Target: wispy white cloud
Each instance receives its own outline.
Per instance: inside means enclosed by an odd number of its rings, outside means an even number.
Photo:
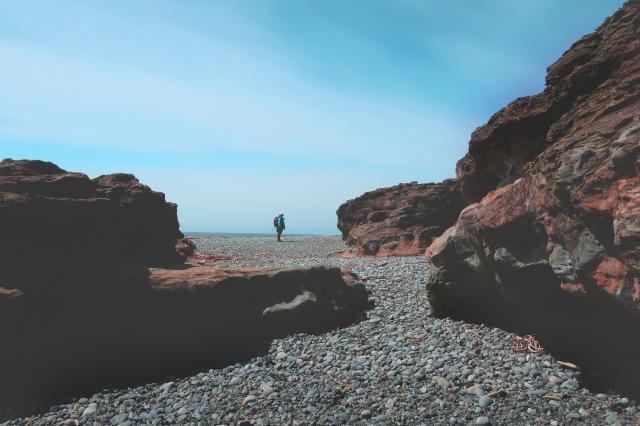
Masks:
[[[5,97],[0,114],[11,123],[14,135],[65,141],[76,144],[161,149],[173,151],[227,148],[270,153],[275,145],[290,155],[344,156],[367,161],[389,161],[388,146],[393,142],[398,155],[391,160],[413,162],[434,148],[454,144],[461,145],[469,126],[460,117],[453,122],[434,107],[413,104],[397,105],[317,89],[285,68],[262,67],[251,57],[224,57],[231,48],[209,44],[205,50],[210,53],[219,50],[221,60],[210,63],[211,78],[194,82],[172,79],[149,70],[142,71],[124,66],[100,66],[84,63],[81,58],[63,57],[24,45],[0,42],[0,57],[8,66],[0,69],[0,86]],[[233,75],[237,69],[262,70],[260,78],[246,80]]]

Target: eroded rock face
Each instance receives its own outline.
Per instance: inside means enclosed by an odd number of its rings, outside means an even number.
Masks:
[[[222,269],[188,264],[173,268],[128,267],[118,270],[93,271],[94,275],[69,277],[63,285],[24,292],[0,289],[0,321],[7,326],[3,332],[3,349],[0,353],[0,398],[3,402],[43,400],[79,392],[90,392],[108,386],[134,383],[205,367],[210,368],[259,350],[273,338],[296,332],[322,332],[350,323],[367,306],[367,292],[352,273],[336,268],[274,269]]]
[[[472,202],[461,214],[458,222],[428,248],[427,255],[432,267],[428,282],[429,299],[436,314],[520,328],[532,328],[569,352],[578,348],[595,358],[581,360],[599,368],[608,361],[598,348],[584,347],[581,338],[609,351],[639,355],[638,342],[640,303],[640,179],[638,173],[640,147],[640,1],[629,2],[594,33],[579,40],[548,70],[547,85],[542,94],[517,100],[495,115],[472,135],[468,154],[459,162],[457,171],[465,197]],[[610,366],[621,377],[628,366],[622,361]]]
[[[540,168],[541,163],[556,167],[560,160],[551,155],[565,153],[571,142],[586,138],[592,138],[592,144],[599,145],[598,139],[608,146],[634,122],[633,109],[638,100],[637,31],[639,20],[634,0],[606,21],[597,31],[580,39],[557,61],[548,68],[545,91],[537,95],[517,99],[494,115],[487,124],[478,128],[471,136],[468,154],[458,162],[456,172],[465,198],[470,202],[478,201],[490,191],[514,181],[529,169]],[[543,160],[535,161],[544,151]]]
[[[420,184],[416,183],[402,184],[369,192],[340,206],[337,212],[338,218],[338,227],[341,231],[343,238],[351,248],[345,255],[368,256],[411,255],[422,254],[427,246],[448,227],[452,225],[465,204],[455,180],[446,180],[441,183]]]

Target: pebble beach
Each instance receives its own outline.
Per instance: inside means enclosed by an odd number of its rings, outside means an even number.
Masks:
[[[93,395],[85,395],[32,417],[10,420],[6,425],[135,425],[139,424],[248,425],[370,424],[445,425],[559,425],[578,424],[601,425],[631,425],[640,423],[640,406],[622,395],[595,392],[581,386],[579,369],[568,368],[549,354],[532,354],[515,352],[511,342],[514,335],[496,328],[431,317],[426,297],[425,282],[428,271],[424,256],[344,259],[331,255],[345,248],[339,236],[283,236],[284,242],[278,244],[273,236],[213,235],[193,235],[204,264],[226,267],[301,266],[332,265],[351,269],[365,282],[374,305],[360,321],[347,327],[319,335],[298,334],[274,340],[266,352],[223,368],[206,370],[189,377],[169,377],[159,382],[131,388],[107,389]]]

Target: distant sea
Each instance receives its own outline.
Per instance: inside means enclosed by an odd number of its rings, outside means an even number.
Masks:
[[[275,231],[271,233],[240,233],[218,232],[186,232],[185,230],[184,234],[188,237],[204,237],[227,238],[242,237],[246,238],[257,237],[272,237],[275,235]],[[338,237],[340,234],[335,234],[331,235],[327,234],[304,234],[288,233],[285,235],[290,236],[309,237],[313,236],[328,237]]]

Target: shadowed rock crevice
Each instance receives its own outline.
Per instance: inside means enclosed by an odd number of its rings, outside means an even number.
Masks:
[[[636,367],[640,354],[640,318],[614,300],[605,292],[598,289],[586,294],[569,294],[560,288],[560,282],[556,280],[553,286],[547,279],[543,287],[524,286],[515,291],[506,290],[487,292],[463,290],[469,297],[453,297],[441,288],[429,295],[435,316],[442,317],[447,316],[454,319],[500,327],[519,334],[532,334],[538,337],[544,348],[557,359],[573,362],[580,367],[584,384],[595,392],[617,391],[636,399],[640,399],[640,375]]]

